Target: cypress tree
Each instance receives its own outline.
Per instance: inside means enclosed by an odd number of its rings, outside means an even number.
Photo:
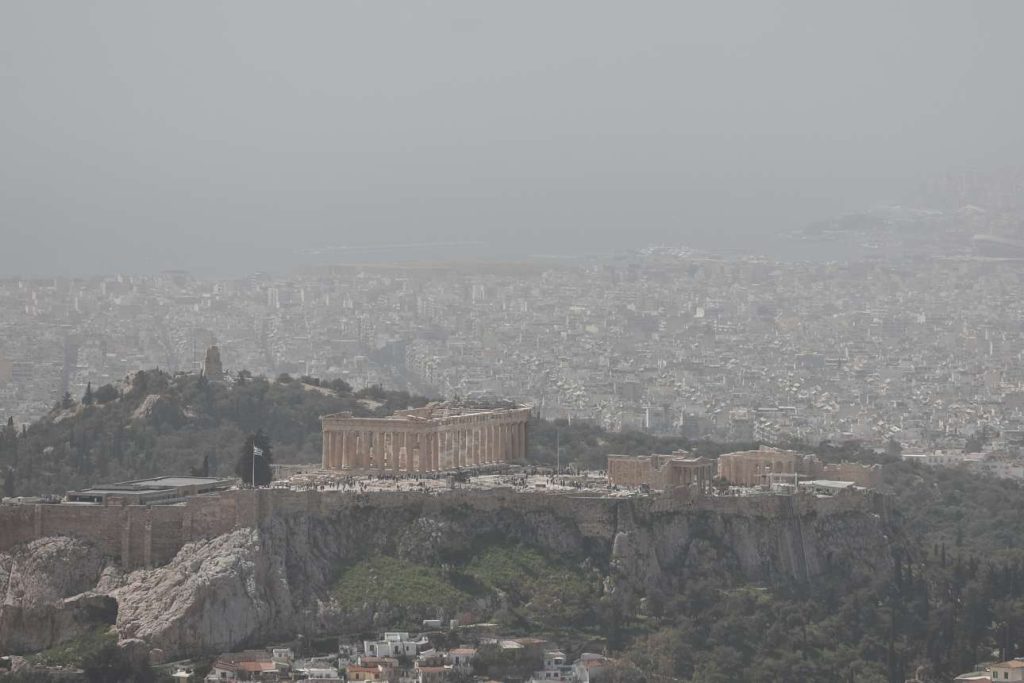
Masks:
[[[272,470],[270,466],[272,459],[272,446],[269,438],[261,429],[254,434],[249,435],[245,441],[235,468],[236,475],[240,477],[245,484],[253,484],[253,475],[255,472],[255,486],[264,486],[269,484],[272,478]]]

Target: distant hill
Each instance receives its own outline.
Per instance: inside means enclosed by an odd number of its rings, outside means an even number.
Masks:
[[[55,493],[92,484],[201,470],[206,459],[210,476],[230,476],[246,435],[262,429],[273,443],[274,463],[318,462],[321,456],[320,415],[347,410],[358,416],[385,416],[396,410],[426,404],[426,398],[374,387],[354,392],[343,380],[321,383],[313,378],[293,379],[284,375],[273,381],[243,372],[231,383],[210,382],[200,376],[151,370],[137,372],[119,386],[105,385],[79,401],[67,397],[40,420],[19,432],[10,424],[0,439],[0,469],[4,474],[4,496]]]

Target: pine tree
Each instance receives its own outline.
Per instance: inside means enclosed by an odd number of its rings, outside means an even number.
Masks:
[[[93,392],[91,388],[91,382],[88,382],[86,390],[81,402],[83,405],[88,406],[93,405],[94,399]]]

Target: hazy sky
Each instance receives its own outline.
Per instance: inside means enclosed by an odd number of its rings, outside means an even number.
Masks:
[[[0,14],[0,275],[222,267],[237,272],[295,263],[302,248],[389,243],[480,242],[467,250],[484,256],[593,250],[773,231],[904,195],[922,179],[951,167],[1000,165],[1021,159],[1024,2],[622,2],[584,1],[333,2],[118,2],[3,0]],[[407,247],[394,253],[408,259],[419,252]]]

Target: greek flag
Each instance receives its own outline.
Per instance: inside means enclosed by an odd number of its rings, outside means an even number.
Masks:
[[[253,447],[253,455],[257,457],[262,457],[263,453],[263,450],[255,445]]]

